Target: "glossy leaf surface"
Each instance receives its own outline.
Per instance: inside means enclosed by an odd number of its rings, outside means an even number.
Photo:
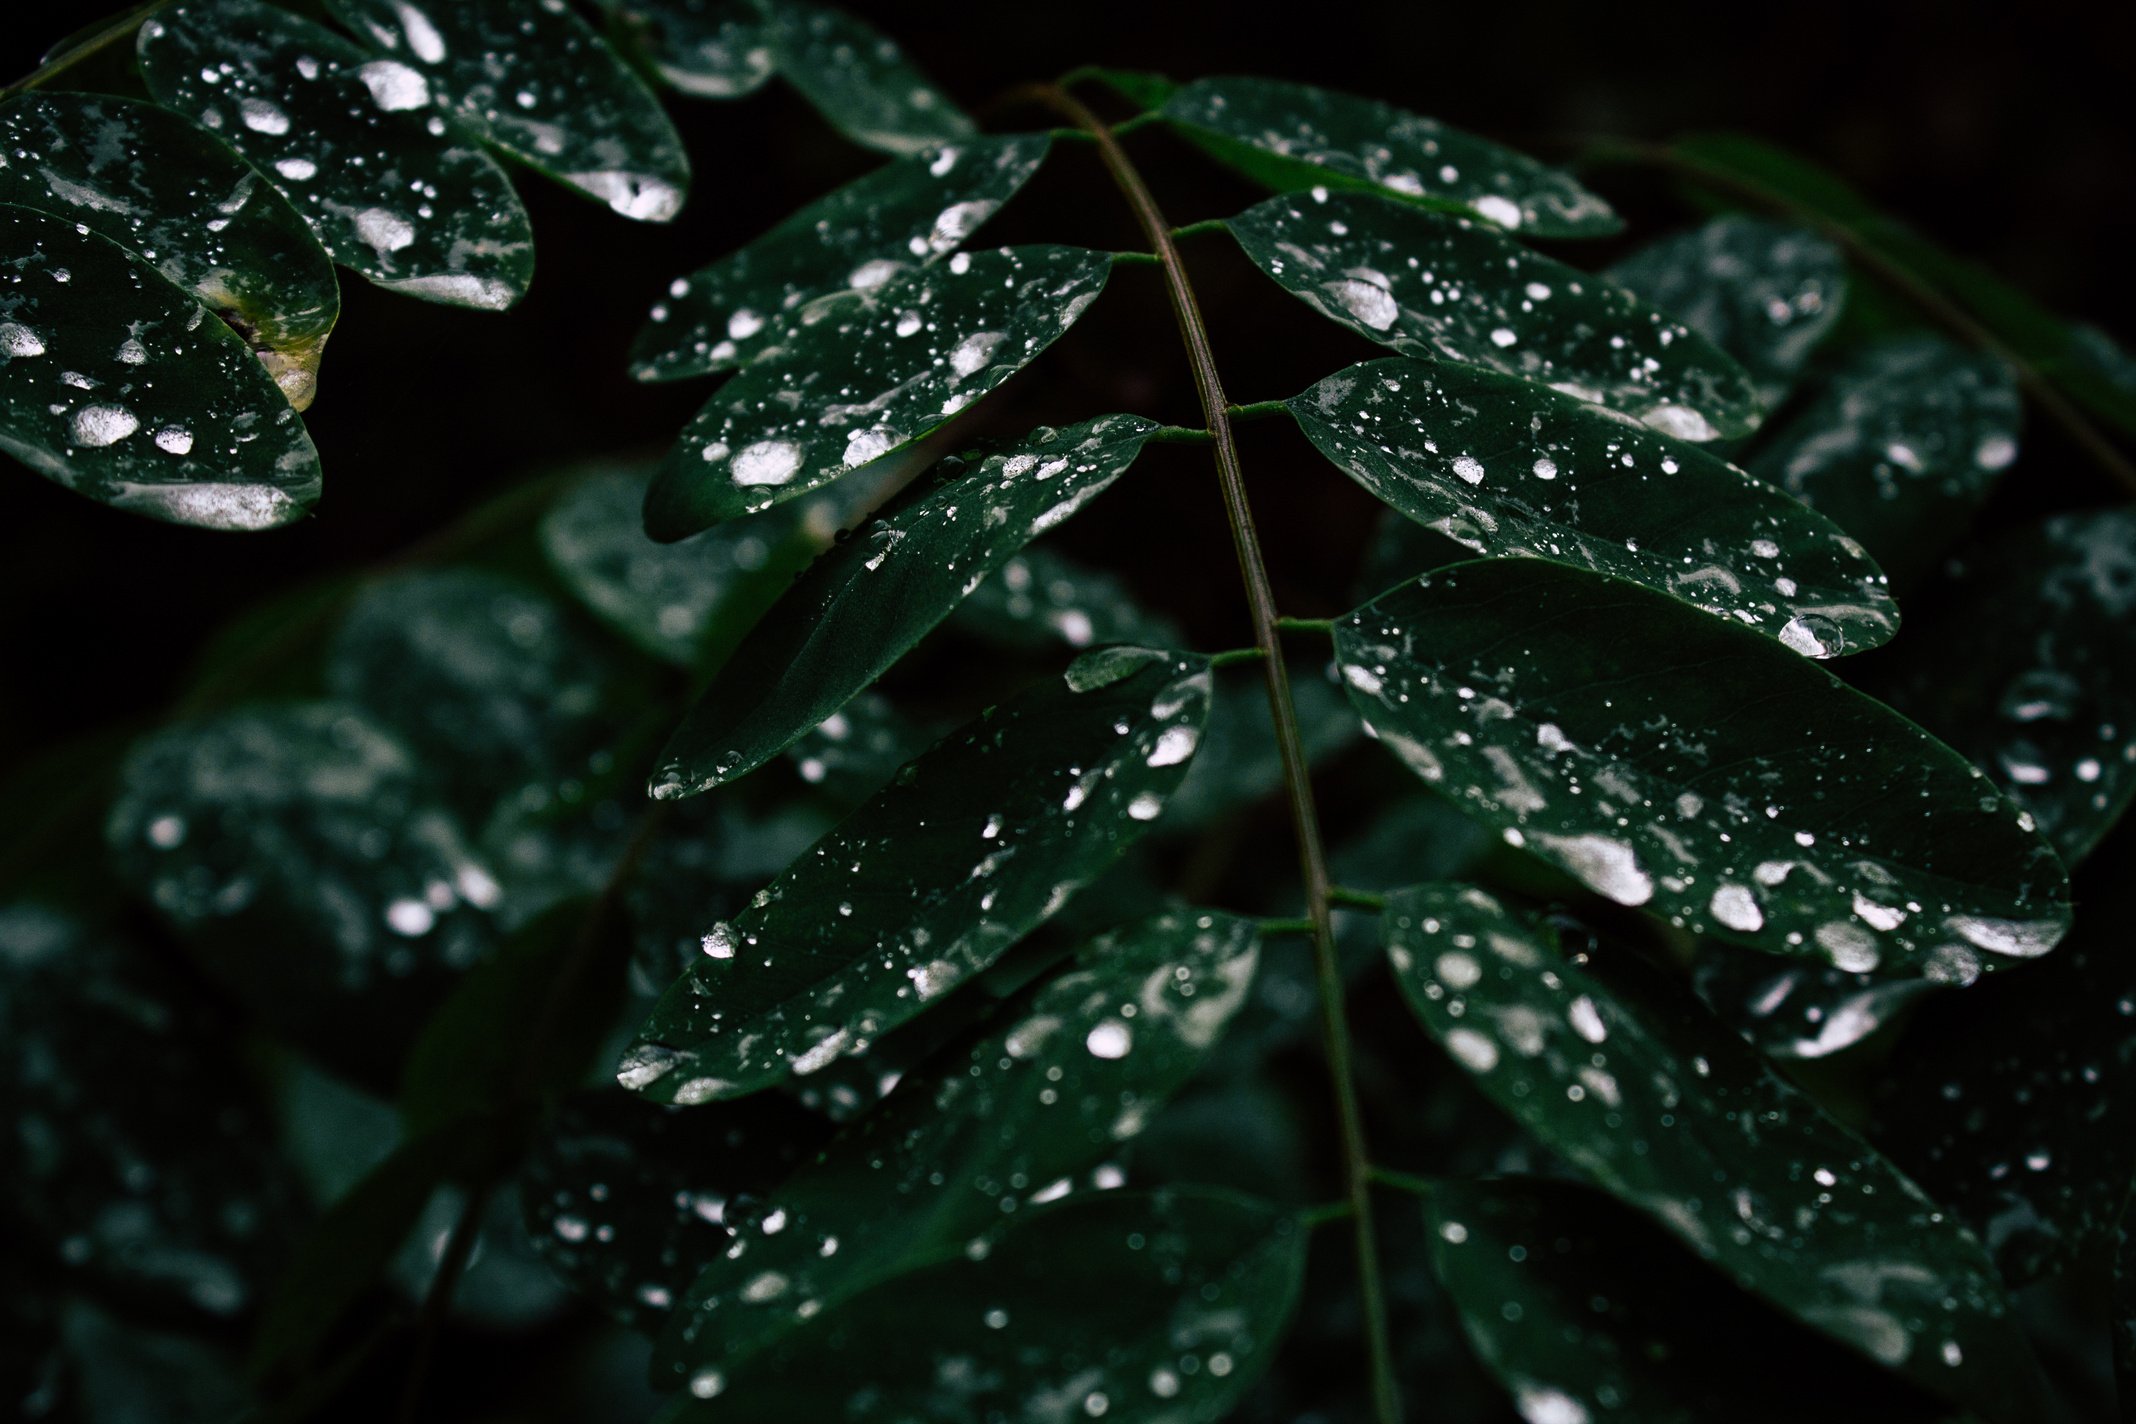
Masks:
[[[1748,632],[1636,586],[1534,561],[1456,564],[1382,596],[1335,627],[1336,652],[1353,702],[1374,732],[1414,770],[1519,845],[1620,904],[1643,907],[1691,930],[1863,972],[1876,967],[1958,981],[2049,951],[2069,924],[2066,875],[2027,817],[1949,749],[1813,665]]]
[[[739,917],[707,928],[704,958],[662,997],[618,1073],[624,1085],[664,1101],[697,1102],[738,1095],[850,1055],[998,957],[1010,944],[1051,915],[1150,826],[1184,773],[1208,709],[1210,670],[1206,658],[1139,649],[1113,649],[1085,655],[1060,679],[1034,687],[942,741],[771,883]]]
[[[720,100],[743,98],[763,86],[771,77],[775,66],[758,8],[744,0],[600,0],[611,18],[611,25],[669,87],[693,97]]]
[[[837,298],[813,310],[813,320],[720,389],[685,430],[647,495],[646,528],[657,540],[675,540],[739,515],[758,512],[866,466],[936,429],[1020,370],[1071,326],[1101,291],[1112,268],[1110,255],[1077,248],[1042,246],[958,254],[945,263],[892,280],[874,291]]]
[[[1897,610],[1875,565],[1843,531],[1712,454],[1651,431],[1588,403],[1505,375],[1397,357],[1368,362],[1339,372],[1286,403],[1293,418],[1329,459],[1396,511],[1481,553],[1532,556],[1635,581],[1748,627],[1809,657],[1827,657],[1881,644],[1896,630]]]
[[[1226,77],[1202,79],[1171,93],[1158,111],[1171,123],[1256,180],[1284,190],[1323,185],[1377,190],[1406,201],[1466,209],[1499,227],[1539,236],[1593,236],[1614,233],[1621,223],[1606,203],[1566,175],[1504,147],[1379,101],[1295,83],[1262,78]]]
[[[942,90],[916,69],[895,42],[852,14],[832,7],[783,0],[766,14],[767,33],[777,71],[847,138],[867,147],[899,155],[974,136],[975,125]]]
[[[948,616],[972,588],[998,570],[1028,542],[1064,521],[1116,479],[1140,453],[1155,424],[1136,416],[1105,416],[1057,431],[1051,428],[942,462],[934,486],[827,550],[753,629],[662,752],[654,788],[662,796],[693,795],[749,773],[838,710]]]
[[[936,147],[899,159],[802,208],[746,247],[673,283],[632,346],[631,372],[639,380],[669,380],[726,370],[773,351],[812,320],[811,302],[842,293],[875,291],[896,276],[933,265],[953,253],[1025,183],[1047,156],[1051,139],[1043,134],[987,137]]]
[[[253,0],[195,0],[161,11],[142,25],[139,42],[140,71],[157,101],[192,117],[229,142],[297,207],[336,262],[391,290],[423,299],[489,310],[508,308],[526,291],[533,265],[532,236],[525,211],[503,172],[472,139],[445,121],[420,74],[397,60],[377,58],[324,27]]]
[[[1107,570],[1092,567],[1043,545],[1028,547],[1001,565],[998,575],[983,582],[959,606],[951,621],[958,632],[1004,648],[1030,650],[1126,643],[1148,646],[1179,646],[1185,639],[1169,620],[1140,606],[1123,581]]]
[[[1755,426],[1762,410],[1746,372],[1704,338],[1606,280],[1535,254],[1491,226],[1366,193],[1317,191],[1276,197],[1229,221],[1230,231],[1257,266],[1322,314],[1404,355],[1452,361],[1502,372],[1623,412],[1664,433],[1695,440],[1742,435]]]

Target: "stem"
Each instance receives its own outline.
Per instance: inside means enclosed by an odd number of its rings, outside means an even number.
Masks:
[[[1260,660],[1264,657],[1264,651],[1259,646],[1227,650],[1208,655],[1211,665],[1220,668]]]
[[[1225,232],[1229,229],[1228,219],[1206,219],[1173,228],[1171,233],[1175,240],[1189,239],[1214,233]]]
[[[1258,922],[1257,928],[1260,934],[1271,937],[1290,935],[1310,936],[1315,933],[1315,923],[1309,917],[1264,919]]]
[[[0,90],[1,100],[37,87],[130,34],[146,19],[169,4],[173,0],[145,0],[129,9],[96,24],[65,41],[31,73]]]
[[[1227,410],[1228,417],[1235,422],[1251,421],[1270,418],[1288,413],[1288,403],[1279,399],[1230,406]]]
[[[1372,1171],[1373,1179],[1384,1186],[1427,1198],[1433,1193],[1434,1183],[1428,1179],[1381,1167],[1375,1167]]]
[[[1354,1078],[1340,969],[1334,946],[1329,877],[1302,737],[1279,644],[1278,616],[1245,485],[1231,417],[1198,301],[1172,237],[1170,225],[1114,133],[1095,113],[1059,86],[1040,85],[1027,92],[1093,135],[1107,168],[1164,267],[1168,292],[1213,442],[1216,467],[1262,663],[1312,927],[1316,976],[1344,1156],[1346,1197],[1353,1220],[1355,1250],[1378,1424],[1399,1424],[1400,1410],[1389,1343],[1370,1192],[1370,1162]]]
[[[1328,890],[1328,897],[1332,903],[1377,913],[1385,909],[1385,898],[1378,894],[1332,885]]]
[[[494,1183],[493,1176],[470,1188],[464,1205],[448,1239],[446,1249],[425,1296],[418,1321],[418,1335],[397,1413],[400,1424],[411,1424],[417,1416],[430,1363],[459,1282],[471,1260]]]
[[[1277,620],[1280,631],[1326,634],[1331,633],[1335,623],[1334,619],[1314,619],[1291,617],[1285,617]]]

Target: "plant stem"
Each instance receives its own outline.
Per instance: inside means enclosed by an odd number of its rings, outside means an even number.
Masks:
[[[1292,617],[1285,617],[1278,620],[1278,626],[1281,631],[1314,633],[1326,635],[1332,632],[1335,620],[1331,619],[1312,619]]]
[[[1145,438],[1151,443],[1207,445],[1212,443],[1212,437],[1206,429],[1198,427],[1174,426],[1166,425],[1153,431]]]
[[[130,8],[78,34],[49,55],[39,67],[28,75],[0,89],[1,100],[37,87],[130,34],[146,19],[169,4],[173,0],[144,0]]]
[[[480,1234],[480,1223],[493,1189],[495,1176],[491,1176],[468,1188],[467,1198],[451,1232],[442,1259],[426,1293],[417,1324],[418,1333],[397,1414],[400,1424],[410,1424],[417,1417],[429,1366],[460,1280],[470,1262]]]
[[[1220,668],[1246,662],[1259,661],[1265,656],[1263,649],[1256,647],[1225,650],[1209,655],[1211,666]]]
[[[1311,935],[1315,932],[1315,922],[1309,917],[1262,919],[1257,926],[1258,932],[1264,936]]]
[[[1107,168],[1164,267],[1168,292],[1212,439],[1219,482],[1262,662],[1310,916],[1321,1012],[1344,1157],[1345,1195],[1349,1206],[1378,1424],[1399,1424],[1400,1412],[1389,1345],[1370,1190],[1370,1164],[1352,1065],[1342,977],[1334,946],[1329,877],[1303,741],[1279,642],[1279,617],[1256,531],[1231,422],[1232,409],[1224,393],[1197,298],[1172,237],[1170,225],[1116,136],[1094,112],[1058,85],[1040,85],[1027,92],[1093,135]]]
[[[1435,1184],[1428,1179],[1381,1167],[1373,1167],[1372,1174],[1374,1180],[1387,1187],[1427,1198],[1432,1194]]]
[[[1229,406],[1226,413],[1230,420],[1237,422],[1265,419],[1287,413],[1288,404],[1281,400],[1271,400]]]
[[[1171,233],[1175,240],[1189,239],[1228,230],[1228,222],[1223,219],[1206,219],[1174,228]]]
[[[1332,903],[1377,913],[1385,909],[1385,898],[1378,894],[1332,885],[1327,892]]]

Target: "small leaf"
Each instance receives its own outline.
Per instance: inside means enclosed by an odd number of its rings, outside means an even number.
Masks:
[[[307,409],[314,394],[321,352],[340,310],[333,265],[300,214],[223,141],[182,116],[144,102],[104,95],[24,93],[0,107],[0,201],[33,208],[86,226],[152,263],[243,335],[295,410]]]
[[[1879,571],[1843,531],[1707,451],[1667,438],[1589,403],[1496,373],[1385,357],[1338,372],[1285,404],[1301,428],[1329,459],[1396,511],[1481,553],[1527,555],[1635,581],[1774,638],[1807,657],[1827,657],[1878,645],[1895,632],[1898,614]]]
[[[860,19],[839,9],[789,0],[768,7],[767,32],[777,72],[809,101],[834,128],[863,146],[895,154],[911,154],[934,145],[974,137],[977,128],[952,100],[914,67],[895,43]]]
[[[1566,175],[1504,147],[1375,100],[1268,78],[1203,78],[1172,93],[1160,111],[1166,120],[1217,156],[1266,186],[1287,191],[1319,185],[1376,190],[1406,201],[1469,211],[1501,228],[1544,237],[1600,236],[1616,232],[1622,224],[1606,203]]]
[[[651,92],[585,21],[564,5],[521,0],[327,0],[328,10],[390,57],[364,66],[363,76],[383,109],[414,109],[434,104],[526,165],[634,220],[667,222],[681,209],[689,181],[689,166],[679,137]]]
[[[764,1362],[730,1380],[713,1368],[691,1379],[690,1396],[718,1401],[675,1410],[674,1415],[756,1424],[838,1419],[854,1424],[898,1424],[914,1420],[1104,1418],[1112,1424],[1214,1424],[1228,1416],[1262,1373],[1289,1323],[1303,1279],[1307,1233],[1294,1217],[1260,1202],[1209,1192],[1106,1193],[1036,1213],[982,1259],[952,1259],[885,1283],[811,1322]]]
[[[1609,268],[1606,276],[1700,333],[1751,372],[1766,408],[1777,407],[1793,387],[1812,354],[1837,323],[1847,294],[1847,267],[1840,251],[1816,231],[1734,214],[1716,219],[1700,228],[1651,243]]]
[[[939,484],[825,552],[749,634],[661,753],[655,795],[693,795],[748,774],[846,704],[951,613],[970,589],[1110,485],[1140,453],[1156,424],[1134,416],[1107,416],[954,457],[937,467]]]
[[[1278,196],[1229,221],[1230,231],[1257,266],[1324,315],[1404,355],[1441,359],[1503,372],[1621,412],[1665,433],[1694,441],[1741,435],[1755,427],[1762,411],[1746,372],[1705,339],[1604,279],[1532,253],[1491,226],[1363,192]]]
[[[1703,947],[1695,966],[1695,983],[1701,997],[1723,1018],[1768,1055],[1780,1058],[1819,1059],[1855,1046],[1898,1018],[1907,1006],[1939,988],[1932,980],[1853,972],[1825,964],[1805,964],[1729,944],[1709,943]]]
[[[1475,1350],[1512,1392],[1521,1417],[1544,1424],[1603,1419],[1655,1424],[1796,1424],[1805,1419],[1927,1423],[1946,1414],[1879,1371],[1801,1331],[1728,1284],[1641,1217],[1579,1185],[1539,1177],[1435,1182],[1427,1199],[1436,1272],[1456,1302]]]
[[[933,431],[1011,377],[1072,326],[1105,285],[1113,261],[1108,254],[1069,247],[1041,246],[958,254],[942,265],[906,274],[868,292],[835,297],[816,307],[776,352],[767,352],[717,393],[685,430],[648,494],[645,525],[654,538],[670,542],[735,516],[761,511],[874,462]]]
[[[755,6],[744,0],[598,0],[610,17],[611,29],[625,37],[624,42],[672,89],[693,97],[718,100],[740,99],[763,87],[775,69],[764,26]]]
[[[1020,1208],[1067,1194],[1075,1174],[1134,1136],[1202,1061],[1246,997],[1258,956],[1254,922],[1209,912],[1183,912],[1143,922],[1086,946],[1074,967],[996,1016],[983,1036],[909,1074],[879,1107],[835,1139],[816,1160],[771,1192],[726,1254],[710,1259],[655,1352],[655,1380],[665,1371],[678,1386],[708,1367],[731,1373],[819,1312],[835,1310],[861,1289],[934,1259],[956,1256],[993,1240],[1020,1218]]]
[[[1930,570],[1969,525],[1996,479],[2017,457],[2021,407],[2014,379],[2000,359],[1967,351],[1935,336],[1917,335],[1881,341],[1856,353],[1801,413],[1774,431],[1748,463],[1749,472],[1799,498],[1854,536],[1899,584],[1908,585]]]
[[[1043,545],[1030,546],[1001,565],[998,576],[985,580],[960,604],[950,620],[958,632],[1007,650],[1033,651],[1127,643],[1149,646],[1176,646],[1185,638],[1168,619],[1139,607],[1123,581],[1108,571],[1088,566]]]
[[[162,10],[142,24],[138,43],[141,73],[156,101],[190,116],[229,142],[296,206],[335,261],[385,288],[427,300],[494,311],[509,307],[525,292],[533,270],[532,236],[525,211],[499,166],[435,111],[423,76],[396,60],[376,58],[324,27],[254,0],[194,0]]]
[[[320,495],[319,458],[297,414],[241,338],[158,271],[72,221],[0,203],[0,250],[9,254],[0,277],[6,304],[0,324],[0,449],[52,481],[103,503],[170,522],[223,530],[259,530],[298,519]]]
[[[2024,815],[1951,750],[1810,663],[1745,630],[1633,585],[1531,560],[1457,564],[1380,597],[1335,626],[1336,656],[1359,714],[1405,763],[1507,837],[1611,900],[1666,916],[1672,924],[1782,954],[1960,982],[2051,949],[2070,922],[2065,872]]]
[[[1549,927],[1516,914],[1480,889],[1442,883],[1396,893],[1384,912],[1389,955],[1415,1013],[1496,1103],[1608,1191],[1645,1212],[1740,1284],[1843,1344],[1939,1393],[2006,1419],[2029,1419],[2040,1389],[2035,1365],[1985,1251],[1914,1184],[1770,1070],[1749,1047],[1669,980],[1620,950],[1566,957]]]
[[[663,381],[723,371],[770,353],[816,317],[812,302],[841,293],[874,291],[896,276],[934,265],[954,252],[1036,172],[1051,147],[1047,134],[982,137],[901,158],[803,208],[742,249],[671,284],[633,344],[630,369],[638,380]]]
[[[772,882],[733,923],[714,924],[704,938],[705,957],[662,997],[618,1073],[623,1084],[663,1101],[698,1102],[747,1093],[854,1053],[986,965],[1044,920],[1147,830],[1184,773],[1207,712],[1211,668],[1201,656],[1121,648],[1087,654],[1061,679],[1031,689],[943,740]]]

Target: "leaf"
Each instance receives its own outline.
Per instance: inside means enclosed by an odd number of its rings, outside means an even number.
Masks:
[[[563,5],[513,0],[327,0],[328,10],[390,57],[365,66],[362,74],[383,108],[421,108],[434,104],[520,162],[634,220],[666,222],[682,207],[691,173],[681,140],[650,90],[584,20]]]
[[[787,0],[766,8],[767,33],[777,71],[835,128],[857,144],[889,153],[910,154],[937,144],[973,138],[977,128],[954,102],[913,66],[896,44],[862,20],[839,9]]]
[[[1033,1216],[980,1260],[955,1258],[885,1283],[811,1322],[768,1360],[731,1381],[714,1368],[692,1378],[689,1395],[718,1403],[680,1407],[664,1417],[721,1418],[739,1424],[838,1419],[857,1424],[1102,1416],[1115,1424],[1210,1424],[1227,1417],[1261,1373],[1290,1321],[1302,1280],[1307,1233],[1291,1215],[1250,1199],[1215,1193],[1180,1191],[1147,1195],[1108,1193],[1064,1203]]]
[[[668,541],[799,496],[853,470],[866,466],[933,431],[1012,376],[1073,325],[1106,284],[1113,259],[1104,253],[1055,245],[958,254],[942,265],[905,274],[869,292],[847,294],[812,309],[810,322],[719,390],[685,430],[647,495],[646,528],[655,539]]]
[[[1780,954],[1960,982],[2051,949],[2069,924],[2066,875],[2026,817],[1949,749],[1816,667],[1740,627],[1701,615],[1640,587],[1535,560],[1458,564],[1384,595],[1335,626],[1336,653],[1352,701],[1374,732],[1414,770],[1519,845],[1619,904],[1646,907],[1677,925]]]
[[[1071,969],[995,1016],[982,1036],[910,1073],[878,1108],[832,1141],[819,1157],[770,1193],[727,1253],[710,1258],[655,1351],[655,1379],[682,1385],[706,1368],[732,1374],[821,1311],[835,1311],[856,1292],[931,1260],[982,1251],[1031,1206],[1069,1193],[1076,1173],[1133,1137],[1200,1064],[1246,997],[1258,958],[1259,936],[1252,920],[1191,910],[1148,920],[1087,945]]]
[[[293,408],[302,411],[312,402],[322,350],[340,312],[333,266],[300,214],[223,141],[176,113],[139,101],[103,95],[24,93],[0,106],[0,200],[77,222],[151,262],[173,283],[188,290],[246,339]]]
[[[1856,353],[1805,410],[1772,433],[1749,462],[1749,472],[1800,499],[1852,534],[1902,587],[1928,572],[1970,524],[1996,479],[2017,457],[2021,410],[2018,390],[2007,367],[1994,357],[1971,353],[1936,336],[1916,335],[1879,342]]]
[[[2036,819],[2043,833],[2072,865],[2088,856],[2136,799],[2136,525],[2136,506],[2124,505],[2088,513],[2068,514],[2003,534],[1972,555],[1944,598],[1878,669],[1874,687],[1906,713],[1968,755]]]
[[[1502,228],[1543,237],[1601,236],[1617,232],[1622,224],[1607,204],[1565,174],[1509,149],[1379,101],[1295,83],[1260,78],[1226,77],[1197,80],[1170,94],[1159,111],[1171,125],[1255,181],[1284,192],[1319,185],[1379,191],[1405,201],[1466,210]]]
[[[612,29],[669,87],[693,97],[720,100],[740,99],[763,87],[775,69],[763,24],[754,6],[743,0],[599,0],[609,15]]]
[[[1647,244],[1607,270],[1606,276],[1700,333],[1751,372],[1765,406],[1777,407],[1793,387],[1813,353],[1837,324],[1848,292],[1846,261],[1837,247],[1813,230],[1741,215],[1719,217],[1697,229]]]
[[[105,504],[170,522],[224,530],[263,530],[301,517],[320,496],[319,458],[297,414],[240,338],[163,275],[77,223],[0,203],[0,331],[0,448],[50,480]]]
[[[1204,827],[1284,787],[1283,769],[1262,670],[1251,666],[1220,677],[1197,757],[1167,809],[1167,829],[1186,831]],[[1291,698],[1308,763],[1319,763],[1358,738],[1359,721],[1328,676],[1324,664],[1295,664],[1289,668]]]
[[[766,887],[738,918],[710,927],[702,960],[662,997],[618,1073],[624,1085],[662,1101],[699,1102],[753,1091],[854,1053],[986,965],[1048,917],[1147,830],[1184,773],[1208,709],[1211,667],[1198,655],[1121,648],[1084,655],[1061,680],[1041,683],[943,740]]]
[[[1035,174],[1051,148],[1049,135],[990,136],[926,149],[891,163],[801,209],[740,250],[673,283],[632,345],[631,371],[639,381],[664,381],[723,371],[779,350],[820,314],[813,303],[836,294],[874,291],[895,277],[933,266],[956,250]]]
[[[1139,607],[1124,582],[1110,572],[1087,565],[1038,544],[1015,555],[960,603],[950,622],[961,633],[1005,650],[1034,651],[1124,643],[1174,647],[1185,640],[1170,620]]]
[[[1909,1005],[1939,987],[1927,979],[1851,972],[1826,964],[1805,964],[1728,944],[1710,943],[1703,947],[1694,968],[1697,992],[1716,1013],[1768,1055],[1781,1058],[1820,1059],[1853,1047],[1896,1020]]]
[[[1710,342],[1606,280],[1532,253],[1493,227],[1366,193],[1318,191],[1269,199],[1226,224],[1247,255],[1269,275],[1323,315],[1404,355],[1441,359],[1512,375],[1626,414],[1663,433],[1694,441],[1741,435],[1756,427],[1762,408],[1746,373]]]
[[[1284,404],[1307,436],[1338,467],[1400,513],[1482,554],[1533,556],[1646,585],[1775,639],[1807,657],[1829,657],[1881,644],[1896,631],[1897,611],[1879,571],[1843,531],[1710,453],[1668,438],[1578,399],[1499,374],[1397,357],[1367,362],[1335,374]]]
[[[525,292],[533,271],[532,237],[525,211],[499,166],[432,108],[426,80],[396,60],[376,58],[322,26],[252,0],[192,0],[160,11],[140,28],[139,56],[142,75],[156,101],[190,116],[226,139],[299,209],[335,262],[388,289],[422,299],[489,310],[508,308]]]
[[[1643,1211],[1743,1286],[1820,1331],[1938,1393],[2002,1419],[2030,1419],[2042,1385],[1986,1251],[1913,1183],[1767,1068],[1753,1050],[1661,975],[1620,950],[1563,957],[1555,933],[1475,888],[1440,883],[1395,893],[1383,915],[1390,959],[1416,1014],[1495,1102],[1610,1193]]]
[[[790,745],[784,754],[803,780],[848,805],[857,805],[886,785],[903,765],[925,751],[932,740],[885,698],[873,692],[862,692]]]
[[[826,551],[752,630],[661,753],[652,792],[660,798],[693,795],[741,777],[769,760],[862,691],[953,611],[970,589],[1110,485],[1141,452],[1156,423],[1133,416],[1104,416],[1059,430],[1044,427],[1025,438],[971,451],[937,465],[935,486]]]
[[[1794,1424],[1809,1418],[1858,1421],[1933,1420],[1945,1414],[1878,1371],[1802,1332],[1723,1281],[1641,1217],[1576,1184],[1538,1177],[1435,1182],[1427,1198],[1435,1270],[1457,1303],[1474,1349],[1512,1392],[1522,1417],[1532,1421],[1636,1420],[1643,1424],[1703,1424],[1720,1418],[1745,1424]]]

